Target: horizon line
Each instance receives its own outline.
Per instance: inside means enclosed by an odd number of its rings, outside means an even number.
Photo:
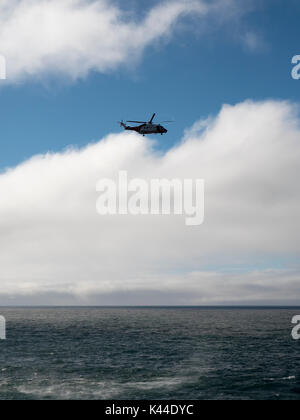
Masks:
[[[283,309],[288,308],[295,309],[300,309],[300,305],[244,305],[238,304],[236,305],[0,305],[0,309],[3,308],[146,308],[144,309],[151,308],[204,308],[202,309],[209,308],[228,308],[232,309],[236,308],[241,309],[245,308],[246,309],[256,309]]]

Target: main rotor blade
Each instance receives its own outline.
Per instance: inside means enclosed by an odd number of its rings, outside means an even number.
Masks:
[[[155,112],[152,116],[152,117],[149,122],[149,124],[152,124],[154,119],[156,115]]]
[[[143,121],[131,121],[127,120],[127,122],[132,123],[140,123],[144,124],[147,122]]]

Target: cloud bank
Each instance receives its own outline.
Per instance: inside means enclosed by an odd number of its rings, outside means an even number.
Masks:
[[[0,53],[6,57],[8,69],[8,82],[13,82],[30,77],[41,77],[46,74],[52,74],[65,76],[74,80],[85,76],[91,71],[105,72],[113,70],[122,65],[131,65],[139,59],[146,48],[171,36],[180,22],[189,17],[197,20],[198,26],[202,24],[204,19],[210,17],[217,18],[219,22],[233,18],[245,8],[245,4],[241,4],[238,0],[164,0],[149,8],[144,16],[140,16],[133,12],[124,11],[116,1],[99,0],[0,0]]]
[[[296,303],[300,299],[299,274],[300,237],[299,233],[300,191],[297,185],[300,174],[300,121],[297,106],[286,102],[271,101],[258,103],[248,101],[234,106],[224,105],[218,116],[197,123],[186,132],[182,142],[165,154],[158,153],[152,140],[130,133],[112,134],[104,139],[81,150],[68,150],[60,153],[37,156],[0,175],[0,268],[0,302],[33,302],[43,295],[43,303],[178,304],[263,303]],[[96,182],[102,178],[115,178],[119,170],[128,170],[129,177],[156,178],[204,178],[206,183],[206,216],[204,225],[192,228],[184,226],[184,216],[99,216],[96,212]]]

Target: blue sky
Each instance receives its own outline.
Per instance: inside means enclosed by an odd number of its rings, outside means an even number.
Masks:
[[[145,119],[154,112],[158,112],[158,119],[175,119],[176,124],[169,126],[169,135],[158,139],[160,148],[167,149],[182,138],[184,130],[198,120],[210,114],[216,114],[224,103],[235,104],[249,98],[254,99],[279,98],[299,101],[300,83],[291,78],[291,58],[300,52],[300,29],[299,25],[300,5],[297,0],[265,0],[254,4],[252,11],[237,19],[214,28],[197,31],[191,21],[187,19],[184,26],[175,31],[170,40],[148,47],[139,62],[130,69],[123,67],[104,73],[91,72],[83,80],[71,81],[67,77],[59,78],[55,76],[38,78],[27,78],[17,84],[11,83],[8,64],[8,81],[0,81],[1,128],[0,145],[1,149],[0,168],[12,166],[38,153],[61,150],[70,145],[83,146],[119,129],[117,121],[121,119]],[[246,33],[255,34],[259,41],[253,49],[247,47],[242,40]],[[128,2],[128,10],[136,2]]]

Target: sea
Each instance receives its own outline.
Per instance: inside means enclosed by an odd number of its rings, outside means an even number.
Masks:
[[[0,308],[0,314],[6,318],[7,339],[0,341],[0,400],[233,400],[300,400],[300,342],[292,338],[292,318],[300,313],[300,308],[213,308],[189,307],[79,308],[11,308]]]

